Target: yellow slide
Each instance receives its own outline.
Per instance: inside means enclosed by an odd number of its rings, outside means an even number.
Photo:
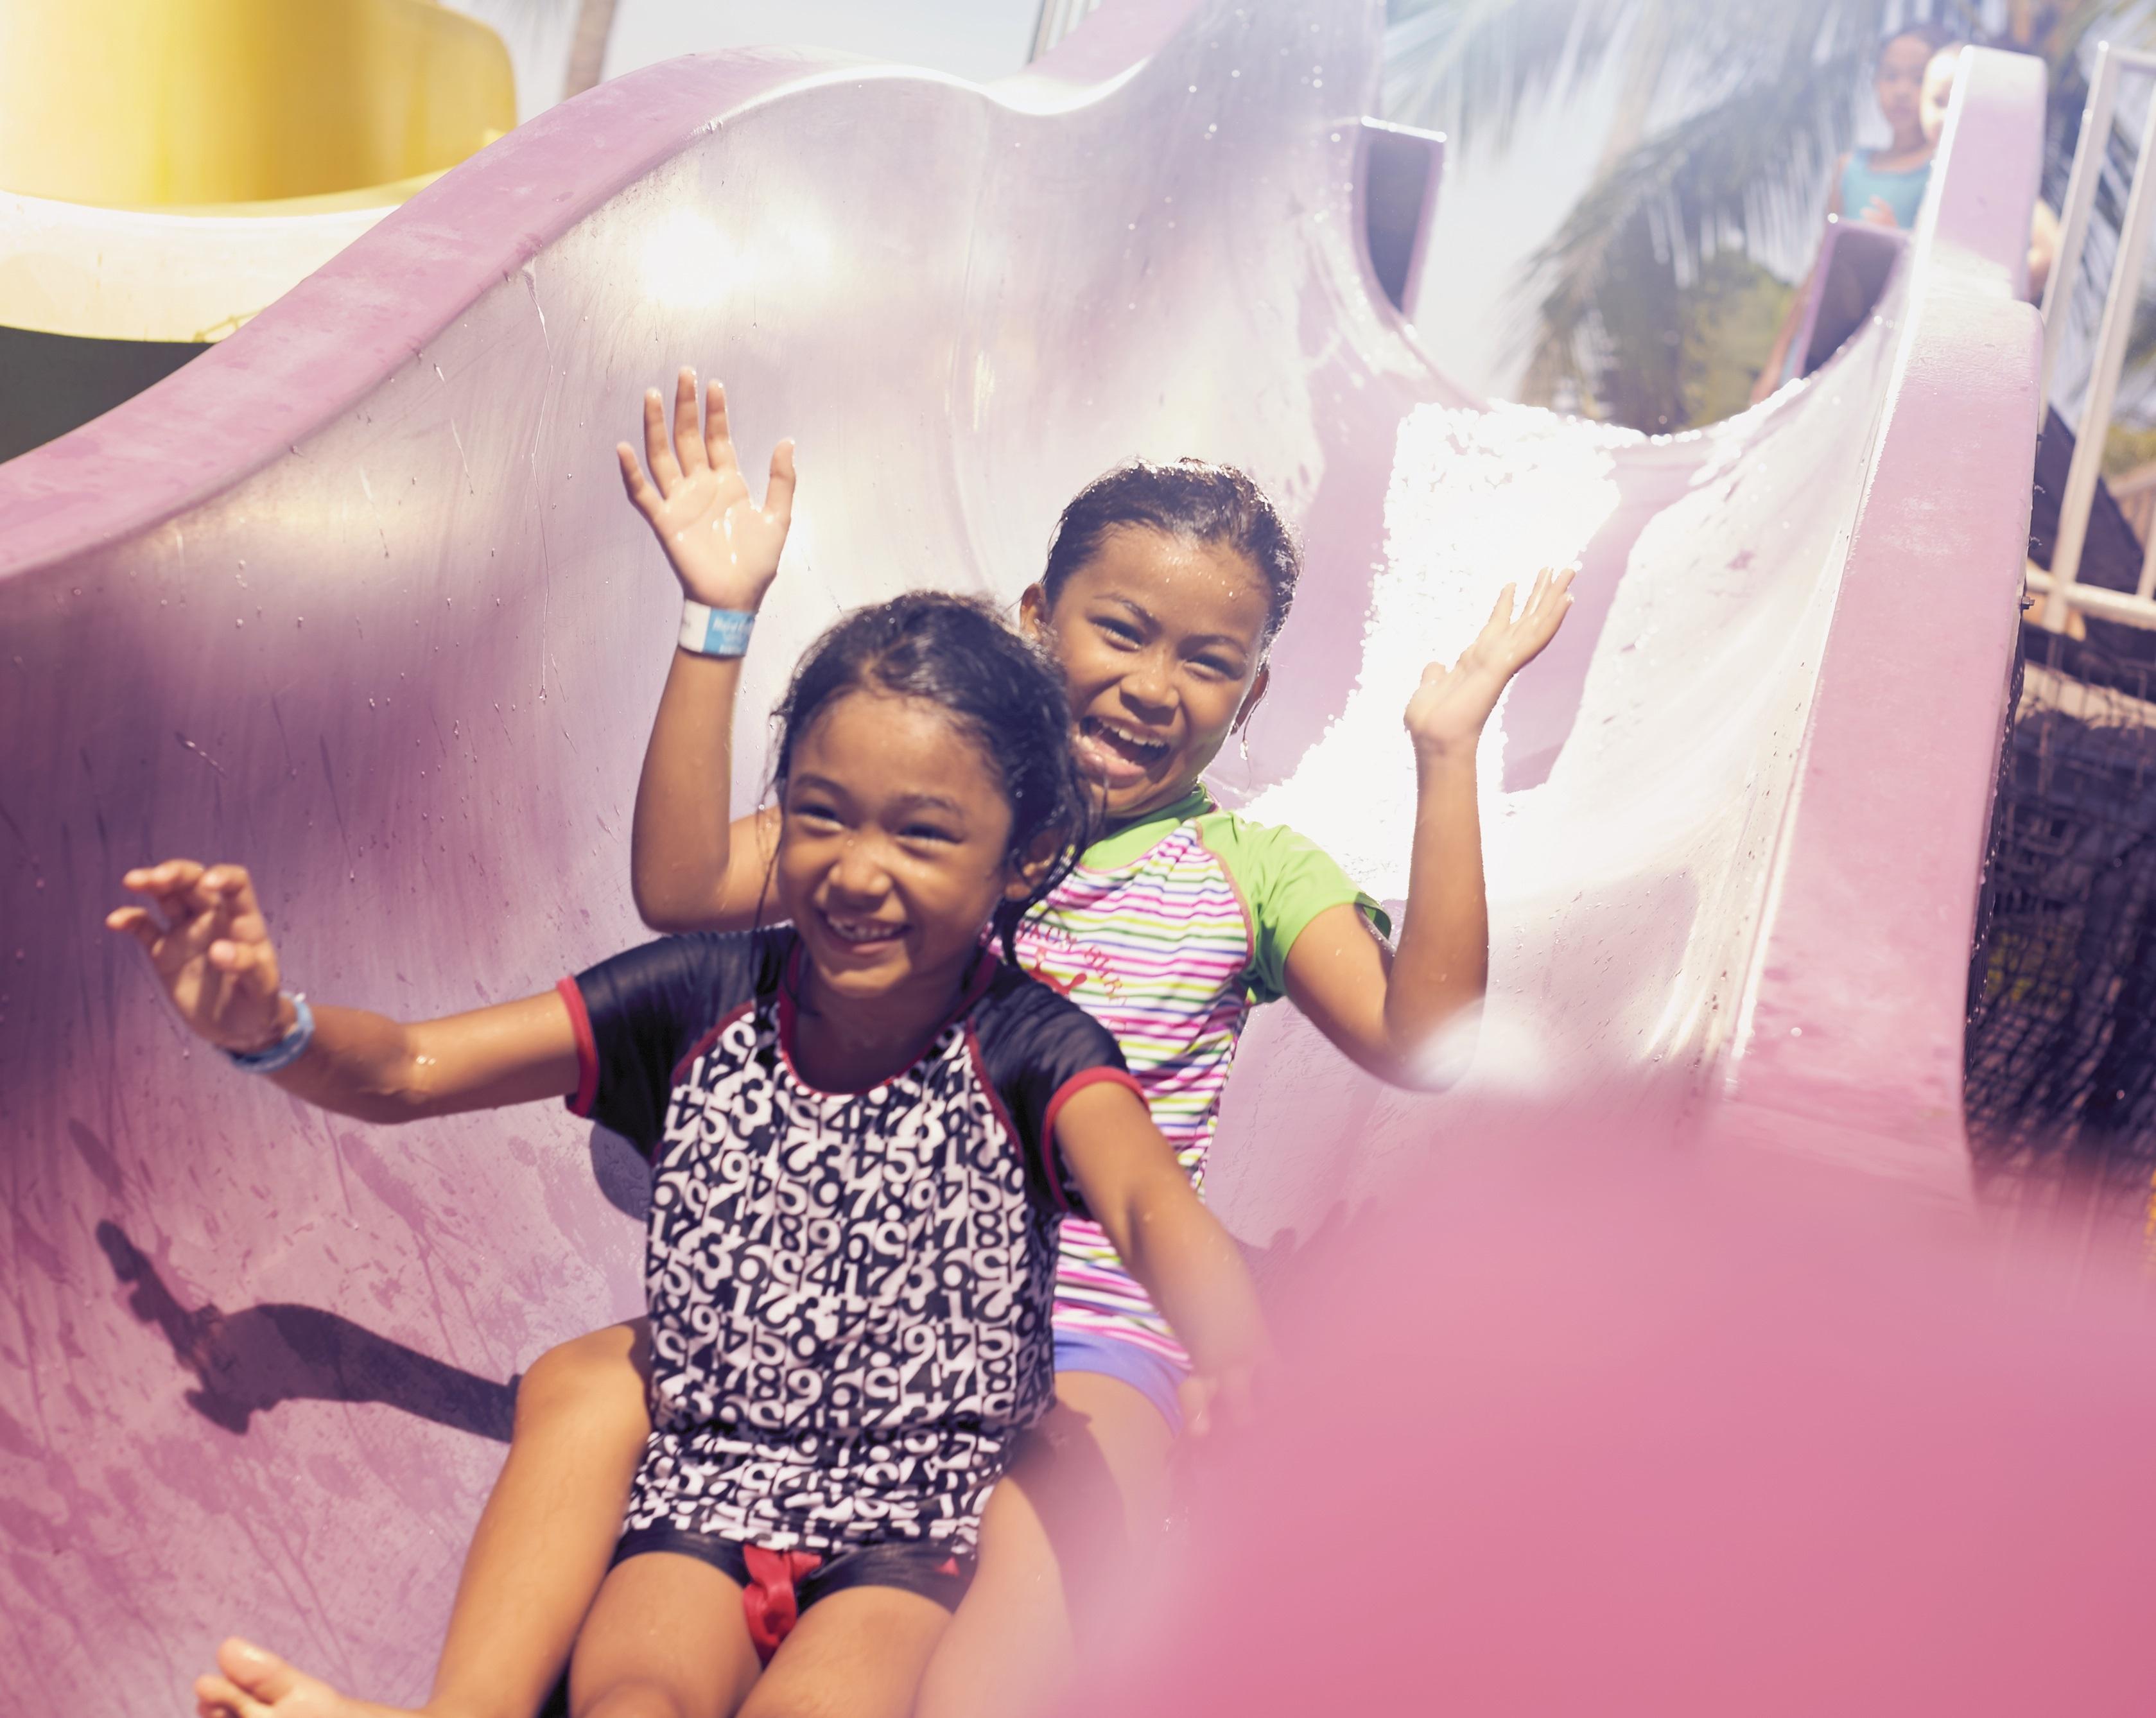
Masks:
[[[0,458],[9,457],[109,408],[239,326],[420,187],[516,124],[516,92],[508,52],[491,28],[427,0],[100,0],[94,5],[0,0]]]

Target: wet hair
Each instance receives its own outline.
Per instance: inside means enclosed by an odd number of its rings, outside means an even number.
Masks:
[[[1301,569],[1301,551],[1295,535],[1262,489],[1237,468],[1187,459],[1167,464],[1140,460],[1118,466],[1088,484],[1065,507],[1054,533],[1041,584],[1047,604],[1052,609],[1070,575],[1097,556],[1108,534],[1122,527],[1145,528],[1195,542],[1230,548],[1255,567],[1268,588],[1268,618],[1261,644],[1268,647],[1288,617]]]
[[[1883,62],[1887,51],[1895,43],[1906,38],[1913,38],[1922,42],[1928,49],[1928,60],[1948,47],[1965,45],[1961,38],[1943,25],[1926,21],[1913,21],[1887,31],[1880,38],[1874,64]]]
[[[1013,818],[1006,855],[1031,854],[1045,836],[1058,838],[1055,856],[1024,900],[1000,902],[991,921],[1007,959],[1017,965],[1014,934],[1021,920],[1068,874],[1086,830],[1088,797],[1072,750],[1070,719],[1061,675],[984,602],[944,593],[916,591],[856,612],[832,626],[805,654],[774,717],[779,727],[773,780],[783,795],[797,744],[831,704],[856,690],[919,700],[937,705],[989,767]]]

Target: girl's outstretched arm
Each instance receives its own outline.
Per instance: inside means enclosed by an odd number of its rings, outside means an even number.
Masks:
[[[745,928],[757,922],[776,841],[775,813],[729,823],[732,720],[742,669],[740,655],[711,655],[676,648],[657,713],[637,792],[632,835],[632,887],[639,913],[648,925],[660,931]],[[648,390],[644,407],[644,467],[629,443],[616,448],[629,498],[656,536],[688,600],[734,614],[756,614],[774,577],[790,525],[795,479],[793,444],[783,440],[773,452],[764,505],[755,504],[732,444],[722,386],[710,382],[700,428],[696,372],[685,367],[678,374],[670,438],[660,390]]]
[[[366,1011],[324,1007],[313,1009],[313,1038],[299,1059],[268,1076],[283,1089],[324,1109],[369,1121],[396,1122],[567,1095],[578,1085],[578,1055],[569,1009],[557,994],[551,993],[432,1021],[407,1025]],[[107,916],[107,927],[140,941],[184,1024],[205,1041],[232,1052],[259,1052],[284,1041],[298,1021],[294,999],[280,989],[280,964],[248,874],[242,867],[172,860],[127,872],[122,882],[150,904],[119,908]]]
[[[1475,760],[1483,730],[1511,679],[1550,643],[1571,605],[1572,572],[1543,570],[1515,617],[1515,587],[1506,586],[1485,628],[1454,666],[1431,664],[1409,705],[1404,721],[1415,751],[1419,785],[1408,896],[1396,951],[1391,956],[1353,905],[1340,905],[1321,914],[1297,936],[1285,963],[1288,994],[1327,1037],[1359,1065],[1395,1084],[1415,1087],[1439,1082],[1433,1050],[1444,1028],[1482,1000],[1488,973],[1488,921]]]
[[[1202,1434],[1210,1417],[1235,1422],[1248,1417],[1252,1375],[1267,1352],[1257,1295],[1238,1248],[1215,1217],[1204,1207],[1140,1097],[1127,1085],[1104,1081],[1075,1090],[1056,1114],[1055,1141],[1085,1196],[1089,1211],[1190,1352],[1195,1372],[1183,1395],[1190,1430]]]

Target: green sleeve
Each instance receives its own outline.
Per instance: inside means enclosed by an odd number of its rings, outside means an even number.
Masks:
[[[1335,906],[1351,904],[1361,910],[1382,936],[1392,934],[1389,917],[1376,900],[1358,887],[1332,858],[1314,843],[1286,827],[1253,824],[1223,811],[1200,818],[1200,833],[1209,849],[1221,860],[1242,900],[1251,926],[1253,951],[1245,981],[1254,1000],[1265,1003],[1285,997],[1286,959],[1297,938],[1315,918]]]

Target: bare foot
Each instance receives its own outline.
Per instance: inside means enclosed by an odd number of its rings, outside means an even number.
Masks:
[[[219,1673],[198,1677],[194,1685],[198,1718],[412,1718],[411,1710],[348,1698],[321,1680],[298,1671],[272,1653],[235,1637],[223,1643],[217,1655]]]

